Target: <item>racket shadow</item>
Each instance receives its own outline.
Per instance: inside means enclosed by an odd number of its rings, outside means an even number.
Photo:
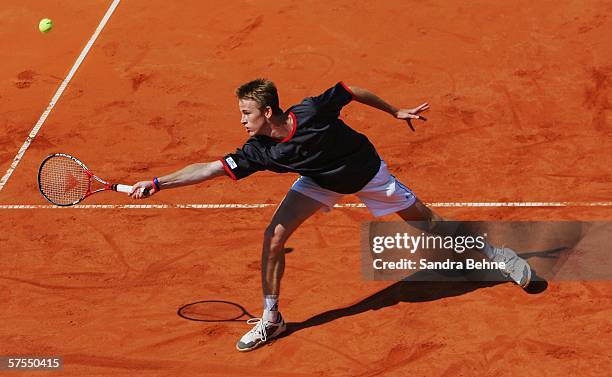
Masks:
[[[203,300],[183,305],[177,311],[177,315],[182,318],[192,321],[213,323],[224,322],[244,322],[256,317],[250,313],[241,305],[237,303],[225,300]],[[287,254],[293,252],[294,248],[285,248],[284,251]]]
[[[213,323],[224,322],[245,322],[250,319],[255,317],[239,304],[230,301],[220,300],[203,300],[181,306],[177,311],[177,315],[185,319],[192,321]]]

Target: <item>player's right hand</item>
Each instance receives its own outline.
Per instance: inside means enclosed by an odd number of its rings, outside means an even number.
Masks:
[[[133,185],[132,191],[129,194],[130,197],[134,199],[140,199],[147,198],[151,196],[155,193],[155,189],[154,185],[152,181],[140,181]]]

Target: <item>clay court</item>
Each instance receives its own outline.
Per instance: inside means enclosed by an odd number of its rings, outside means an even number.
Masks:
[[[610,103],[612,76],[612,4],[604,1],[573,2],[451,2],[241,1],[215,2],[121,1],[21,158],[19,151],[112,4],[111,0],[65,1],[4,0],[0,9],[2,57],[0,61],[0,174],[11,171],[0,189],[0,321],[0,355],[55,355],[64,357],[63,376],[518,376],[605,375],[612,369],[612,283],[608,281],[551,280],[539,293],[529,293],[510,283],[458,283],[366,281],[362,275],[359,236],[362,223],[373,219],[352,195],[344,198],[341,207],[312,217],[290,239],[280,307],[291,331],[288,335],[251,353],[237,353],[234,344],[248,328],[243,320],[211,323],[185,319],[176,313],[182,306],[204,300],[230,300],[258,317],[261,307],[259,259],[264,228],[297,175],[261,172],[239,182],[223,177],[200,185],[162,192],[147,201],[132,201],[120,193],[98,193],[72,209],[52,207],[39,193],[36,177],[39,164],[49,153],[64,152],[81,158],[98,176],[127,184],[172,172],[190,163],[213,161],[241,146],[246,139],[233,89],[261,75],[276,81],[283,109],[307,96],[316,95],[339,81],[369,89],[399,107],[429,102],[428,121],[411,132],[405,124],[364,105],[352,102],[342,112],[345,122],[367,135],[398,178],[443,216],[459,220],[612,220],[612,107]],[[53,18],[55,28],[45,35],[36,30],[39,19]]]

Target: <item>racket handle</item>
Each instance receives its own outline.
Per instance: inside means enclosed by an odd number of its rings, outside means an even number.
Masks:
[[[130,193],[133,187],[128,185],[118,184],[114,184],[112,187],[114,191],[125,193]]]

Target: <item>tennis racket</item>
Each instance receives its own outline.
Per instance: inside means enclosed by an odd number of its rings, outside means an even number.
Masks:
[[[105,181],[94,175],[81,161],[74,157],[67,154],[57,153],[46,157],[41,163],[38,174],[38,181],[39,189],[43,196],[50,202],[59,206],[69,206],[76,205],[84,199],[96,193],[104,191],[115,191],[125,193],[130,193],[133,186],[118,184],[112,184]]]

